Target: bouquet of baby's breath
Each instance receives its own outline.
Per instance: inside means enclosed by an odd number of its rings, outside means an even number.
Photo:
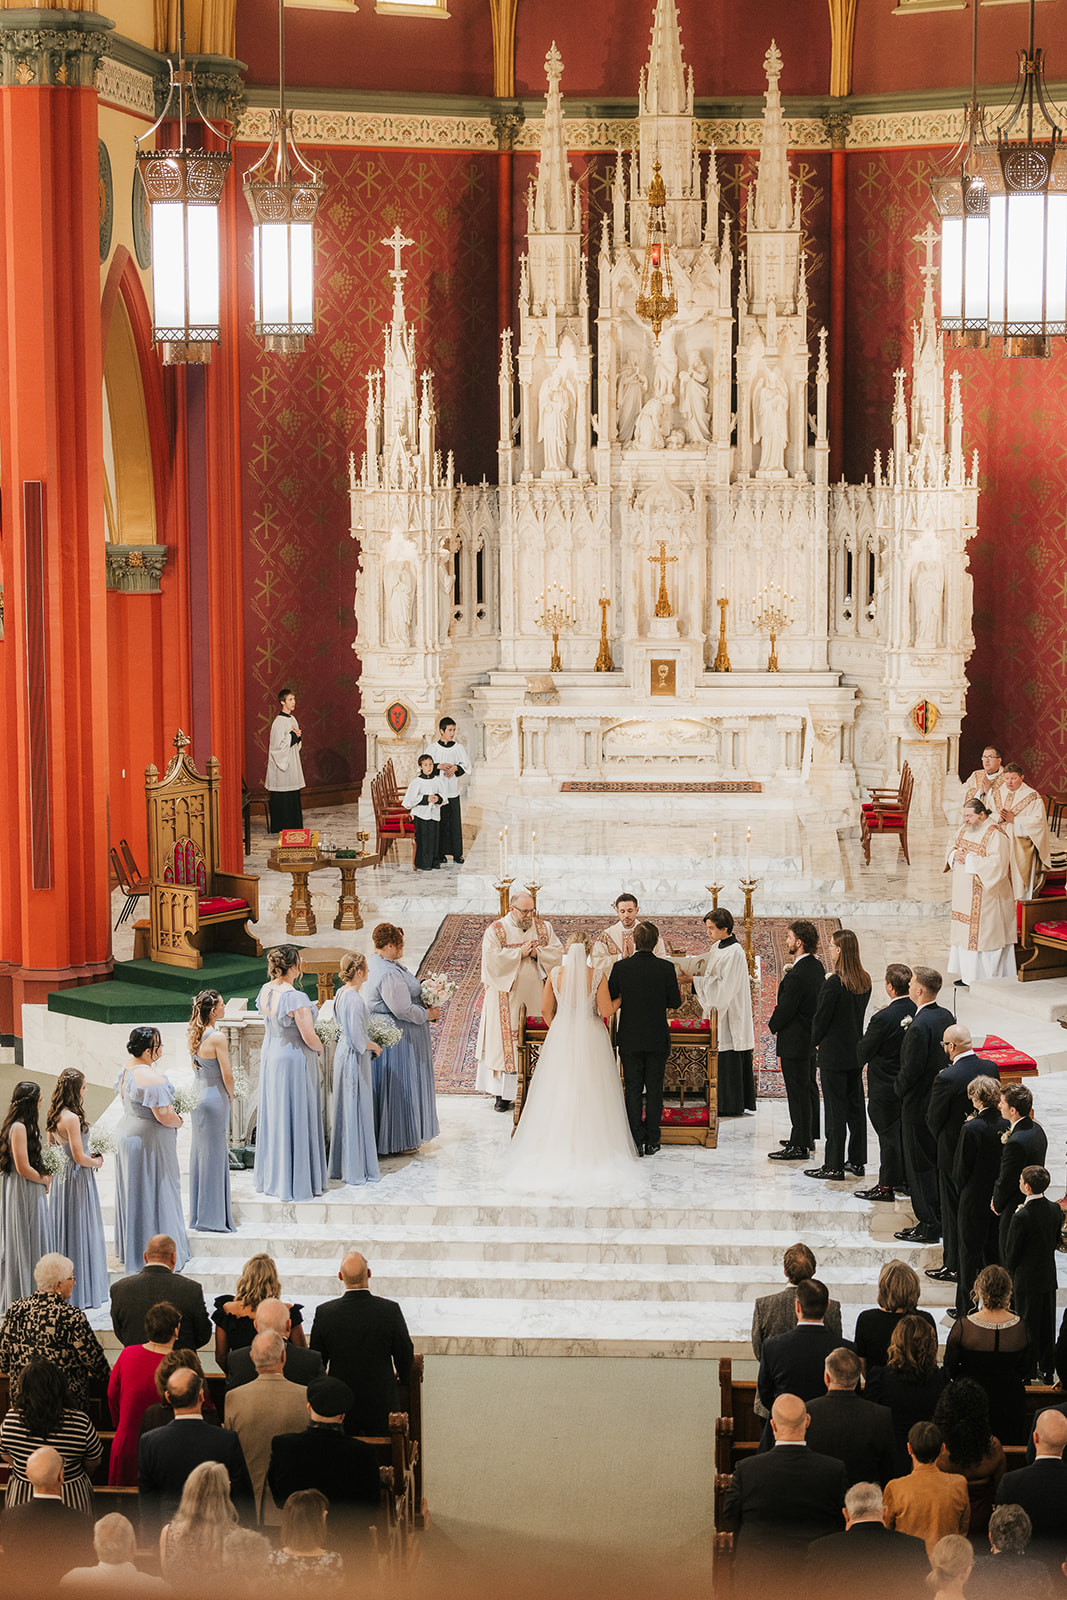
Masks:
[[[330,1019],[318,1021],[315,1026],[315,1031],[317,1035],[324,1044],[335,1044],[340,1036],[340,1029],[337,1023]]]
[[[368,1036],[371,1041],[377,1044],[384,1050],[389,1048],[398,1043],[402,1037],[402,1030],[393,1023],[381,1016],[374,1016],[369,1019],[367,1027]]]
[[[83,1139],[83,1143],[87,1151],[95,1155],[102,1155],[114,1152],[116,1145],[115,1131],[112,1126],[98,1122],[92,1125]]]
[[[184,1116],[195,1110],[199,1102],[199,1095],[194,1088],[179,1087],[175,1090],[172,1103],[175,1110],[180,1115]]]
[[[67,1150],[65,1146],[50,1144],[43,1144],[41,1154],[41,1170],[47,1175],[56,1176],[66,1168],[69,1159]]]
[[[456,992],[456,983],[444,973],[436,972],[427,975],[422,981],[420,999],[422,1005],[428,1009],[444,1007]]]
[[[232,1075],[233,1079],[233,1098],[237,1100],[246,1098],[250,1092],[251,1085],[247,1072],[244,1068],[238,1067],[233,1069]]]

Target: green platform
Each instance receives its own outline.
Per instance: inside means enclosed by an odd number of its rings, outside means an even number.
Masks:
[[[48,995],[48,1010],[108,1025],[188,1021],[193,997],[204,989],[216,988],[227,1001],[235,997],[253,999],[267,978],[266,959],[217,952],[205,955],[203,966],[193,970],[139,959],[115,964],[113,978],[100,983],[54,991]]]

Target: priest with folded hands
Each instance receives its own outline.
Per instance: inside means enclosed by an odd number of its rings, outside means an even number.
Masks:
[[[1022,766],[1010,762],[1004,769],[1004,778],[998,803],[993,805],[993,812],[1007,833],[1011,843],[1023,896],[1031,896],[1038,877],[1050,864],[1052,847],[1044,800],[1040,794],[1025,782]]]
[[[977,796],[964,803],[962,822],[948,850],[946,869],[952,872],[951,950],[948,971],[967,985],[985,978],[1015,976],[1016,908],[1018,875],[1010,841],[1005,829]]]
[[[476,1053],[477,1066],[476,1089],[494,1095],[496,1111],[511,1110],[517,1090],[517,1037],[520,1007],[525,1006],[528,1017],[541,1015],[545,978],[563,958],[562,946],[550,923],[536,916],[533,898],[526,890],[513,890],[508,915],[493,922],[483,935],[481,974],[484,990]]]

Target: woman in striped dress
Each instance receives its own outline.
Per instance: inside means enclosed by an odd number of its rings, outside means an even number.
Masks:
[[[90,1472],[100,1460],[103,1448],[96,1430],[85,1412],[69,1408],[66,1380],[58,1368],[43,1358],[33,1357],[23,1369],[14,1388],[12,1406],[0,1426],[0,1452],[12,1463],[5,1501],[7,1508],[32,1500],[32,1488],[25,1475],[25,1463],[33,1452],[46,1444],[55,1449],[63,1459],[64,1473],[62,1503],[91,1517],[95,1514]]]

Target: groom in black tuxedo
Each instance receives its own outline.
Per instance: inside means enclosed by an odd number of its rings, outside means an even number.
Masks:
[[[679,1008],[682,1002],[676,971],[672,963],[654,955],[659,936],[658,929],[649,922],[638,922],[634,931],[635,955],[614,963],[607,981],[613,1012],[622,1009],[615,1038],[623,1070],[626,1108],[632,1135],[640,1155],[653,1155],[659,1152],[665,1068],[671,1047],[666,1011]],[[642,1096],[646,1106],[642,1123]]]

